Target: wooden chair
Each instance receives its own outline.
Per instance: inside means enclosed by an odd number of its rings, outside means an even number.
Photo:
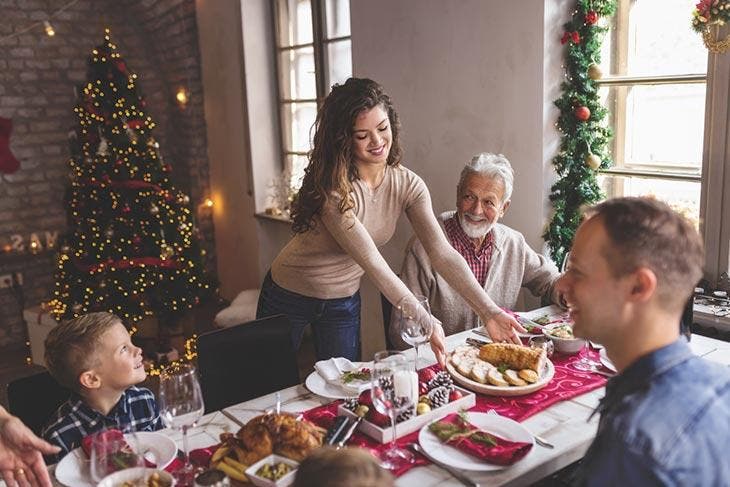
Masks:
[[[295,351],[292,346],[291,325],[285,315],[275,315],[226,328],[203,333],[197,339],[198,367],[201,377],[201,385],[207,413],[214,411],[288,387],[295,385],[300,382]]]
[[[19,418],[35,433],[40,435],[42,429],[59,406],[69,398],[70,391],[61,386],[46,370],[30,376],[19,378],[9,383],[7,387],[8,406],[9,412]]]

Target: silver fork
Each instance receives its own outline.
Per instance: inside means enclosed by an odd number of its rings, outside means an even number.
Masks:
[[[541,446],[549,449],[553,449],[554,445],[543,438],[535,434],[530,431],[525,428],[534,438],[536,443]],[[500,415],[493,409],[490,409],[487,414],[498,416]]]

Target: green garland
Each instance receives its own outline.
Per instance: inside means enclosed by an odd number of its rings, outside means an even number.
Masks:
[[[565,58],[566,80],[561,84],[562,96],[554,102],[560,110],[557,126],[562,135],[560,149],[553,161],[559,179],[552,187],[550,198],[554,211],[552,219],[543,236],[547,242],[554,262],[561,266],[581,219],[582,207],[598,202],[603,196],[596,179],[596,171],[600,168],[609,168],[612,164],[608,150],[608,142],[613,133],[604,122],[608,110],[600,104],[597,81],[602,75],[599,68],[601,44],[607,28],[598,24],[598,18],[613,15],[618,0],[578,0],[570,21],[564,24],[564,33],[560,43],[567,44]]]

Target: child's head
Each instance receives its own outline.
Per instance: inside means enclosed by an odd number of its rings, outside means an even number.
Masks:
[[[298,469],[294,483],[294,487],[336,487],[340,486],[357,487],[394,487],[394,480],[389,472],[381,468],[373,455],[366,450],[358,448],[346,448],[338,450],[331,448],[320,448],[303,460]]]
[[[83,395],[93,390],[102,388],[121,391],[144,380],[146,375],[142,361],[141,349],[132,344],[128,331],[116,315],[104,312],[96,312],[63,322],[51,331],[45,341],[45,356],[46,364],[50,372],[62,385]]]

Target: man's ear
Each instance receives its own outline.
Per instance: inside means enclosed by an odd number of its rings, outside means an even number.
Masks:
[[[655,294],[657,286],[657,279],[655,274],[650,268],[644,267],[640,267],[631,274],[630,281],[629,300],[635,302],[645,302],[650,300]]]
[[[93,369],[82,372],[79,377],[79,383],[84,387],[88,389],[98,389],[101,385],[101,380],[100,378]]]
[[[509,208],[511,200],[508,200],[503,203],[500,217],[503,217],[507,211],[508,207]]]

